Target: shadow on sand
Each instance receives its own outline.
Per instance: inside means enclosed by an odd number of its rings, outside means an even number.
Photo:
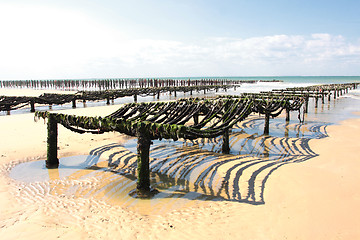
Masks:
[[[146,203],[140,207],[159,212],[174,209],[178,205],[191,204],[188,200],[233,201],[257,205],[265,203],[264,194],[266,183],[270,176],[280,167],[287,164],[304,162],[318,155],[309,148],[309,140],[326,137],[326,124],[312,122],[304,124],[292,122],[288,123],[275,119],[270,124],[271,135],[263,135],[259,133],[263,127],[263,118],[252,117],[242,122],[230,133],[230,142],[231,150],[230,154],[221,154],[222,138],[206,139],[198,139],[194,141],[154,141],[150,151],[151,186],[161,191],[149,200],[141,200],[130,197],[129,193],[136,188],[136,139],[130,140],[123,145],[116,143],[102,146],[91,150],[88,156],[76,156],[61,159],[59,169],[45,169],[43,165],[32,167],[45,174],[50,183],[52,194],[73,196],[86,198],[90,197],[127,207],[139,207],[139,202]],[[12,175],[16,178],[22,172],[14,172]],[[31,175],[41,175],[39,172]],[[42,181],[38,177],[35,181]],[[60,182],[65,179],[67,183]]]
[[[290,123],[286,124],[274,120],[271,127],[275,136],[261,135],[256,131],[262,127],[263,120],[259,118],[252,118],[238,126],[233,131],[230,136],[231,154],[220,154],[222,142],[221,137],[213,139],[199,139],[195,141],[154,141],[150,152],[151,186],[161,191],[153,198],[182,198],[204,200],[224,200],[242,202],[256,205],[265,203],[264,194],[266,181],[275,170],[286,164],[303,162],[317,156],[309,147],[309,140],[316,138],[327,137],[325,124],[313,123],[302,124]],[[109,176],[112,180],[102,179],[101,182],[105,184],[101,189],[106,189],[106,197],[113,198],[119,192],[127,193],[136,187],[136,139],[128,141],[124,146],[112,144],[93,149],[90,154],[106,159],[108,165],[101,169],[114,174]],[[132,183],[125,183],[117,179],[114,175],[126,176]],[[278,132],[282,129],[283,133]]]

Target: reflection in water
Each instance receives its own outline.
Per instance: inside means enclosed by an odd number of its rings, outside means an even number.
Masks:
[[[231,154],[221,154],[222,138],[206,139],[199,139],[192,141],[155,141],[151,147],[151,185],[161,191],[153,199],[147,200],[131,198],[128,194],[136,188],[136,140],[130,140],[123,146],[115,143],[103,146],[92,150],[88,156],[77,156],[60,159],[60,168],[48,170],[44,167],[44,161],[31,162],[18,165],[12,170],[11,175],[14,179],[30,183],[49,180],[50,184],[47,191],[51,194],[76,197],[100,199],[112,204],[117,204],[145,214],[166,212],[175,209],[193,205],[195,200],[220,200],[235,201],[253,204],[265,204],[264,191],[266,182],[269,177],[276,169],[285,164],[303,162],[317,155],[309,147],[308,142],[314,138],[321,138],[326,136],[326,125],[313,122],[302,124],[291,122],[287,123],[282,119],[272,119],[270,127],[271,136],[261,134],[264,122],[263,118],[253,117],[240,123],[230,134]]]

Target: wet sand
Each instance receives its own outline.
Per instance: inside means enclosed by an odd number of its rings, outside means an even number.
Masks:
[[[11,175],[12,170],[22,163],[32,163],[46,158],[46,125],[41,122],[33,122],[33,114],[0,116],[0,233],[3,239],[152,239],[323,239],[360,239],[360,194],[357,189],[360,182],[360,164],[359,153],[360,119],[345,120],[339,125],[332,125],[325,128],[329,137],[309,140],[309,147],[315,153],[307,160],[293,159],[291,164],[274,165],[274,169],[266,180],[263,191],[263,203],[257,204],[255,200],[249,203],[234,200],[205,198],[195,194],[190,194],[185,197],[165,197],[152,201],[133,201],[126,204],[115,200],[124,198],[114,197],[107,201],[101,194],[114,192],[113,196],[117,195],[115,184],[129,190],[134,184],[129,178],[121,185],[120,176],[110,171],[75,170],[65,179],[60,177],[58,171],[48,171],[49,179],[25,182],[14,179]],[[115,133],[108,133],[100,135],[76,134],[59,126],[59,157],[80,156],[101,151],[104,162],[97,161],[97,168],[107,167],[107,159],[117,151],[117,159],[127,159],[127,164],[130,164],[134,157],[125,147],[129,137]],[[108,115],[120,106],[109,106],[65,110],[61,112],[81,115]],[[255,178],[253,187],[256,194],[262,186]],[[152,157],[159,161],[167,156],[161,156],[154,150]],[[231,167],[223,164],[219,170],[219,174],[224,173]],[[113,146],[112,151],[104,151],[107,146]],[[120,161],[114,171],[120,168],[124,162]],[[210,155],[223,161],[220,155]],[[198,194],[202,194],[204,190],[193,191]],[[165,163],[170,164],[173,159],[169,158]],[[247,181],[240,182],[240,189],[245,190],[241,186]],[[129,173],[131,177],[131,167]]]

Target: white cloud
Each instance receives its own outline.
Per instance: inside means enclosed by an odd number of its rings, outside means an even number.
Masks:
[[[309,36],[295,35],[277,35],[247,38],[209,38],[193,43],[177,40],[134,39],[122,30],[107,27],[80,13],[67,10],[41,7],[30,7],[22,8],[3,5],[0,9],[0,30],[2,34],[0,41],[0,79],[18,78],[22,79],[35,78],[67,78],[90,77],[136,77],[157,76],[262,75],[345,75],[349,74],[360,75],[360,42],[353,43],[348,41],[342,36],[334,36],[326,33],[314,34]]]

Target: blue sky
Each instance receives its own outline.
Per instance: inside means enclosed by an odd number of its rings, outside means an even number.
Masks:
[[[249,1],[217,0],[134,0],[130,1],[112,0],[71,0],[54,1],[48,0],[16,1],[0,0],[0,79],[41,79],[64,78],[157,77],[217,76],[273,76],[306,75],[360,75],[360,2],[356,0],[329,1],[317,0],[288,1],[282,0],[255,0]]]

